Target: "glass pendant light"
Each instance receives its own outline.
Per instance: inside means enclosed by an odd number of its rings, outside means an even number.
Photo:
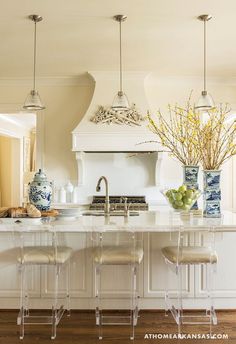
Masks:
[[[31,15],[30,14],[29,19],[33,21],[35,25],[34,26],[34,61],[33,80],[33,88],[28,95],[26,99],[23,107],[24,109],[32,111],[37,110],[41,110],[45,109],[45,107],[42,102],[38,92],[37,92],[35,87],[36,83],[35,84],[36,66],[36,42],[37,44],[36,37],[37,39],[36,32],[36,26],[38,22],[42,21],[42,16],[38,15]]]
[[[206,85],[206,23],[213,17],[210,15],[208,15],[204,14],[206,15],[201,15],[197,18],[202,21],[203,21],[204,25],[204,88],[198,101],[196,105],[195,104],[195,109],[198,110],[203,111],[201,110],[206,110],[206,111],[214,108],[215,106],[214,101],[211,95],[207,92]]]
[[[128,16],[124,15],[117,15],[113,17],[115,18],[113,19],[119,22],[119,39],[120,47],[119,45],[120,57],[120,70],[119,75],[120,87],[118,92],[115,97],[112,105],[112,109],[116,111],[125,111],[129,109],[130,108],[128,99],[126,95],[123,91],[123,87],[122,68],[122,35],[121,26],[122,22],[126,20]]]

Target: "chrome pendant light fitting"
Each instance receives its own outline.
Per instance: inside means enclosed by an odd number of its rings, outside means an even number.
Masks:
[[[36,90],[36,55],[37,37],[36,26],[38,22],[42,21],[42,16],[33,14],[34,15],[29,15],[29,19],[34,22],[34,57],[33,76],[33,88],[26,98],[23,108],[32,111],[41,110],[45,109],[45,107],[42,102],[38,92]]]
[[[206,54],[207,48],[206,43],[207,45],[206,38],[206,25],[209,20],[212,19],[212,16],[208,14],[203,14],[205,15],[201,15],[196,18],[204,23],[204,65],[204,88],[198,101],[195,107],[196,110],[205,111],[203,110],[207,111],[213,109],[215,106],[214,101],[211,95],[207,92],[206,79]]]
[[[125,111],[129,109],[130,107],[128,99],[126,95],[123,91],[123,84],[122,65],[122,22],[123,22],[127,19],[127,15],[116,15],[113,17],[115,21],[119,22],[119,56],[120,62],[119,81],[119,86],[120,84],[119,90],[115,97],[112,105],[112,109],[116,111]]]

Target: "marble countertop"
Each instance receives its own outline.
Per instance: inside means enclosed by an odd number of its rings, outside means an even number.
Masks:
[[[76,216],[64,217],[58,217],[49,222],[39,219],[28,219],[4,218],[0,219],[0,231],[14,231],[21,230],[32,231],[44,229],[49,230],[53,229],[57,231],[68,232],[82,232],[120,230],[128,230],[140,232],[167,232],[179,230],[180,227],[189,231],[209,230],[210,229],[222,232],[232,231],[236,231],[236,212],[224,211],[221,218],[205,218],[201,216],[196,216],[190,215],[189,217],[183,216],[170,210],[170,208],[163,206],[154,211],[144,211],[139,213],[139,216],[131,216],[127,217],[121,216],[83,216],[82,212],[77,214]],[[21,222],[16,223],[17,219]]]

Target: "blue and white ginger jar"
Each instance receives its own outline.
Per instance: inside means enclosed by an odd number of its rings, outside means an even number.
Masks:
[[[52,194],[52,183],[48,181],[45,173],[44,173],[40,168],[39,171],[35,174],[34,179],[30,184],[29,182],[29,200],[31,204],[35,205],[35,207],[41,211],[46,211],[50,209]]]

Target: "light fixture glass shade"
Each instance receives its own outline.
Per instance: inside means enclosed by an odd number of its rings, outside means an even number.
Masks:
[[[120,111],[118,110],[123,111],[128,110],[130,108],[128,99],[125,93],[121,91],[119,91],[116,95],[113,102],[112,107],[113,110]]]
[[[212,96],[205,91],[202,91],[202,93],[198,100],[197,104],[195,105],[195,109],[198,110],[202,111],[206,110],[210,110],[214,108],[215,108],[215,104],[213,99]]]
[[[38,93],[36,90],[31,90],[31,91],[28,95],[25,101],[23,108],[27,110],[41,110],[45,109],[45,106],[44,106]]]

